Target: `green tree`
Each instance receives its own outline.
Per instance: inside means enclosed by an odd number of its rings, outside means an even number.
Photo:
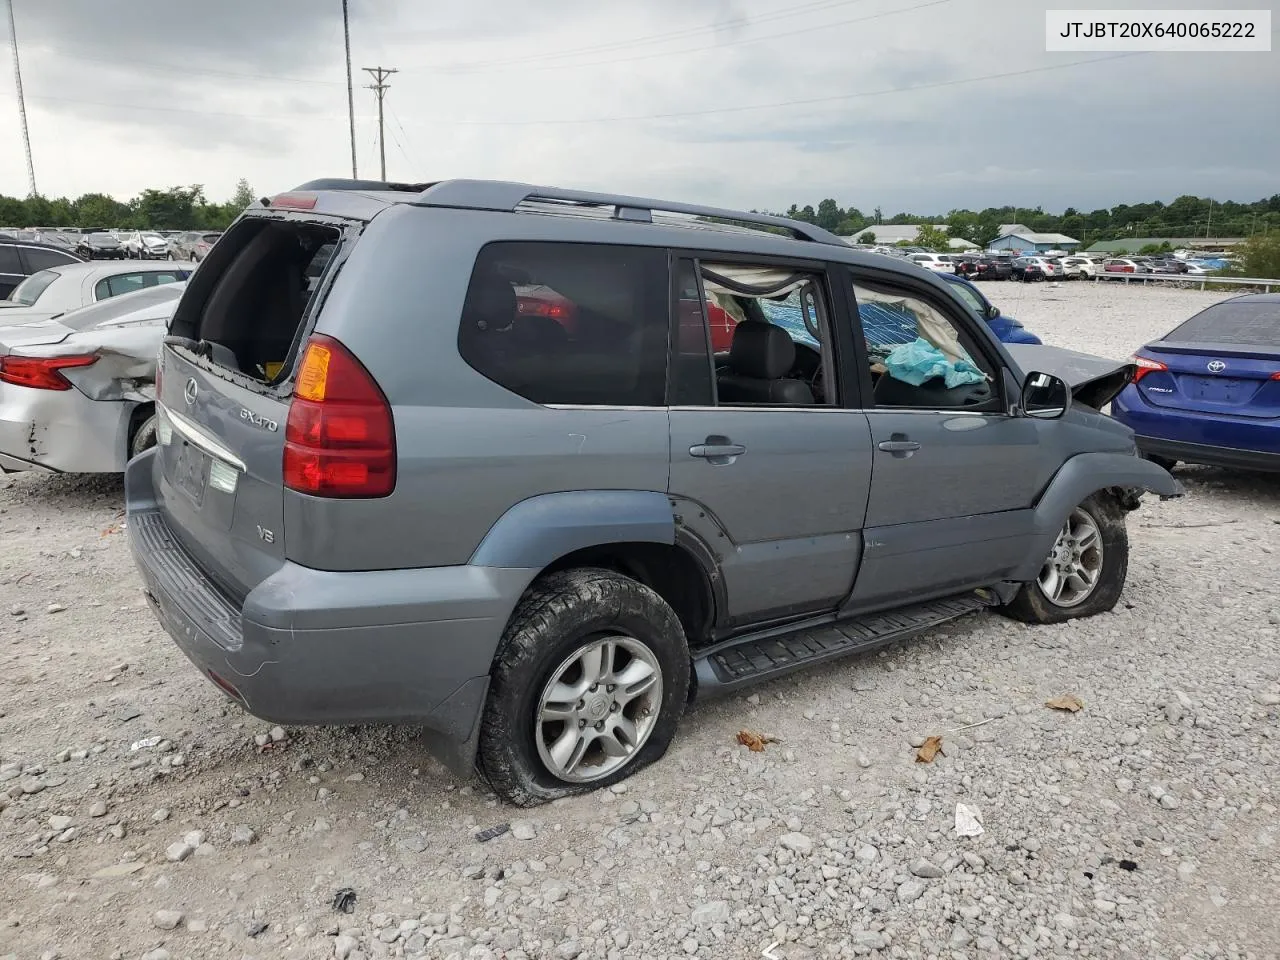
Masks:
[[[196,228],[201,225],[198,221],[198,209],[206,205],[202,185],[192,185],[188,187],[172,187],[166,190],[147,189],[132,203],[135,222],[151,229],[161,230],[172,229],[176,230]]]
[[[237,184],[229,205],[237,210],[237,214],[252,205],[255,201],[254,192],[246,178],[239,178]]]
[[[115,227],[124,225],[131,215],[130,207],[102,193],[89,193],[81,196],[72,203],[76,226],[90,226]]]
[[[1172,252],[1173,246],[1167,241],[1164,242],[1147,244],[1141,247],[1138,251],[1138,255],[1144,256],[1168,253]]]
[[[949,248],[949,237],[946,231],[936,228],[929,224],[921,224],[919,228],[915,239],[912,245],[923,247],[928,250],[939,252],[946,252]]]
[[[1242,276],[1266,279],[1280,279],[1280,233],[1254,236],[1233,248],[1233,255],[1239,259],[1241,266],[1222,271]]]
[[[816,213],[816,225],[833,232],[844,217],[843,212],[835,199],[828,198],[823,200],[819,203]]]
[[[869,244],[876,244],[876,237],[874,231],[867,231],[863,232],[859,240],[860,243]]]

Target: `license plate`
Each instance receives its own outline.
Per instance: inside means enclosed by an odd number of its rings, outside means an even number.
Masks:
[[[1194,377],[1191,383],[1191,396],[1196,399],[1214,402],[1229,403],[1239,402],[1243,399],[1244,385],[1238,379],[1228,378]]]
[[[207,481],[209,456],[189,443],[184,442],[177,455],[173,477],[174,485],[194,502],[197,507],[201,505],[205,491]]]

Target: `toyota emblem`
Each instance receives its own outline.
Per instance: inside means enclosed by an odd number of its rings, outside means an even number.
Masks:
[[[1207,363],[1207,371],[1214,373],[1220,373],[1226,369],[1226,365],[1223,361],[1215,359]]]
[[[189,378],[184,388],[184,396],[188,404],[192,404],[196,400],[198,393],[198,384],[194,378]]]

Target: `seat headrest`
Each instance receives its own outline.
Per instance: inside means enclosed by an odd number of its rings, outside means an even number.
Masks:
[[[516,315],[517,298],[511,282],[495,272],[474,278],[467,295],[464,307],[464,324],[469,327],[489,332],[504,330],[510,327]]]
[[[795,345],[791,338],[782,328],[769,323],[753,320],[740,321],[735,328],[730,350],[729,365],[736,374],[763,379],[778,379],[784,377],[795,363]]]

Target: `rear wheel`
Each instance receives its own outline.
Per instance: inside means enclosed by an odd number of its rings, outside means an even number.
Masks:
[[[129,460],[155,446],[157,441],[157,418],[153,412],[151,415],[140,421],[134,430],[129,445],[128,454]]]
[[[656,592],[636,581],[607,569],[583,568],[551,574],[532,586],[516,609],[497,652],[480,734],[477,764],[482,775],[505,800],[525,807],[616,783],[662,756],[669,746],[686,701],[690,675],[690,659],[682,627],[673,610]]]
[[[1066,520],[1036,579],[1023,585],[1018,594],[1002,611],[1023,622],[1045,624],[1092,616],[1112,609],[1121,595],[1127,575],[1128,545],[1123,511],[1115,498],[1103,491],[1091,496],[1074,508]]]

